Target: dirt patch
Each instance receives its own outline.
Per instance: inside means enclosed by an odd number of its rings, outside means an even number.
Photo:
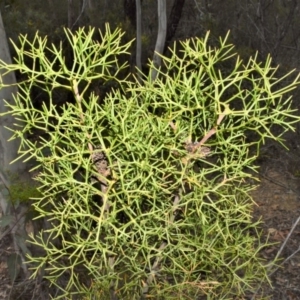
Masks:
[[[254,219],[262,219],[263,239],[275,244],[266,248],[261,254],[267,261],[271,261],[280,253],[280,259],[278,269],[274,268],[269,270],[271,286],[264,285],[255,292],[249,299],[253,300],[256,299],[293,300],[300,299],[300,224],[299,220],[300,214],[300,179],[299,175],[300,165],[300,151],[296,148],[289,152],[283,149],[277,147],[271,146],[268,150],[269,155],[263,159],[260,171],[260,186],[251,194],[258,205],[254,209]]]

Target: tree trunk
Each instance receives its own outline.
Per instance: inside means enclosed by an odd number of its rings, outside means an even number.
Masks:
[[[167,26],[166,9],[166,0],[158,0],[158,32],[153,60],[154,68],[152,68],[151,73],[151,80],[153,81],[156,79],[157,75],[157,70],[161,65],[161,59],[160,55],[163,53],[166,37]]]
[[[26,237],[25,226],[25,217],[26,207],[21,205],[17,208],[13,205],[10,196],[10,189],[11,183],[13,183],[10,175],[17,175],[18,179],[22,180],[22,173],[24,176],[25,164],[20,161],[10,164],[18,155],[18,151],[20,143],[19,138],[8,142],[12,135],[12,132],[6,128],[15,129],[18,122],[12,115],[0,116],[0,202],[2,217],[2,221],[6,219],[8,229],[3,232],[3,225],[0,232],[0,240],[7,234],[11,234],[13,242],[13,247],[16,254],[20,256],[21,260],[21,266],[27,278],[28,274],[27,266],[24,262],[26,253],[22,253],[22,247],[26,247],[24,242]],[[7,111],[4,100],[10,103],[14,102],[13,96],[17,94],[17,90],[15,74],[11,72],[4,75],[5,71],[6,70],[0,69],[0,76],[1,80],[0,91],[0,113],[3,113]],[[11,65],[11,59],[5,31],[2,20],[1,11],[0,14],[0,60]],[[18,267],[15,261],[12,267],[16,268]],[[23,237],[24,241],[21,240]]]
[[[165,54],[176,32],[178,25],[180,21],[182,12],[185,2],[185,0],[174,0],[174,2],[171,11],[168,21],[167,29],[166,40],[163,53]]]
[[[93,0],[88,0],[88,7],[90,10],[94,9],[94,5]]]
[[[17,173],[24,168],[24,164],[21,162],[17,162],[13,164],[10,164],[17,156],[19,145],[19,140],[8,141],[13,133],[4,127],[15,128],[16,121],[11,115],[3,117],[0,117],[0,173],[1,177],[0,188],[0,199],[1,207],[4,214],[6,211],[7,205],[7,201],[3,195],[3,190],[1,187],[5,186],[4,190],[8,187],[9,183],[9,179],[6,173]],[[7,111],[7,107],[5,106],[4,99],[8,102],[13,102],[13,95],[16,95],[17,91],[15,74],[11,72],[3,76],[4,71],[0,70],[1,79],[4,85],[11,85],[9,86],[1,87],[0,92],[0,112],[4,112]],[[0,14],[0,59],[6,63],[11,63],[11,59],[5,31],[2,20],[1,13]],[[4,194],[8,193],[6,191]]]

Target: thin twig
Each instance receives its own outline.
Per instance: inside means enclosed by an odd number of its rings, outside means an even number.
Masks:
[[[284,264],[297,254],[300,250],[300,245],[297,250],[285,259],[282,263],[282,266]],[[270,276],[276,271],[277,270],[273,271],[270,275]]]
[[[194,153],[200,148],[201,148],[206,141],[212,136],[216,133],[217,129],[218,125],[219,126],[226,115],[225,111],[219,115],[216,124],[216,126],[209,130],[207,134],[202,138],[200,142],[196,142],[194,143],[192,149],[191,147],[191,152]],[[172,121],[170,121],[169,124],[171,128],[172,128],[174,132],[177,130],[176,124]]]
[[[300,220],[300,216],[299,216],[296,221],[293,225],[290,231],[280,248],[274,260],[278,259],[278,258],[281,254],[287,243],[295,229],[298,224]],[[297,251],[288,257],[282,264],[283,264],[289,260],[291,258],[298,252],[300,247],[299,247]],[[278,267],[270,273],[269,276],[273,275],[278,269],[280,267]],[[271,265],[269,269],[270,271],[271,267]]]
[[[8,182],[2,174],[0,171],[0,178],[3,183],[5,187],[8,191],[9,192],[10,192],[9,187],[9,183]]]
[[[83,2],[81,11],[74,23],[72,25],[70,29],[71,30],[72,30],[79,20],[83,14],[86,6],[87,6],[87,1],[85,0]]]
[[[145,298],[149,290],[149,288],[160,268],[159,265],[162,259],[159,255],[164,250],[167,245],[167,242],[162,242],[158,250],[158,255],[155,260],[151,268],[150,273],[148,277],[146,282],[144,283],[143,292],[141,299]],[[180,196],[181,190],[180,188],[177,195],[175,195],[170,214],[168,224],[173,223],[175,219],[176,212],[178,208],[178,205],[180,201]]]
[[[27,266],[25,263],[25,254],[27,253],[23,253],[18,244],[16,236],[19,231],[19,226],[17,226],[18,224],[21,220],[23,221],[23,225],[25,226],[24,219],[25,214],[29,211],[27,210],[23,211],[18,217],[18,215],[14,206],[12,204],[13,210],[14,211],[10,214],[12,215],[14,219],[8,225],[8,229],[4,231],[1,235],[0,240],[9,233],[11,234],[13,240],[13,244],[14,252],[19,254],[20,257],[22,262],[21,267],[27,279],[29,275],[29,274]],[[11,199],[11,194],[9,186],[9,182],[5,179],[1,172],[0,173],[0,178],[8,192]],[[3,215],[8,213],[3,211]]]
[[[276,256],[275,259],[276,260],[280,255],[287,243],[290,237],[294,231],[300,220],[300,216],[299,216],[296,221],[293,225],[289,233],[281,247]]]
[[[16,227],[17,225],[22,218],[28,213],[29,209],[27,209],[27,210],[21,213],[15,220],[14,224],[11,225],[13,226],[9,226],[9,228],[4,231],[0,236],[0,240],[2,240],[6,235],[10,233],[11,234],[13,229],[14,229],[15,225]]]
[[[160,256],[157,256],[157,257],[151,268],[150,273],[148,277],[146,282],[144,282],[144,286],[143,288],[142,295],[141,299],[145,299],[147,295],[149,288],[151,284],[159,270],[159,264],[162,259]],[[166,241],[165,243],[164,241],[160,246],[158,250],[158,255],[161,254],[167,245]]]
[[[291,236],[294,231],[300,220],[300,216],[299,216],[296,221],[293,225],[289,233],[279,250],[274,260],[275,261],[281,254]],[[281,264],[282,265],[288,261],[290,259],[297,253],[300,251],[300,245],[299,247],[294,253],[284,260]],[[276,268],[271,272],[270,271],[272,267],[272,264],[268,269],[269,273],[268,274],[269,277],[273,275],[279,268],[279,266]],[[258,288],[256,290],[251,298],[251,300],[255,300],[255,298],[261,286],[261,283]]]
[[[216,133],[217,129],[217,128],[221,123],[226,114],[225,113],[221,113],[219,116],[215,127],[210,130],[209,131],[202,139],[195,148],[194,151],[194,153],[197,149],[198,148],[202,146],[210,137]]]

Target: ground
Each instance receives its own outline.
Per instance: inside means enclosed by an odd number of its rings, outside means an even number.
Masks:
[[[257,293],[250,298],[251,300],[258,299],[291,300],[300,299],[300,274],[299,270],[300,266],[300,149],[297,142],[291,142],[290,151],[287,151],[279,146],[274,144],[268,145],[264,150],[264,154],[260,159],[260,170],[259,174],[260,182],[260,186],[252,194],[257,205],[254,210],[254,219],[262,218],[263,239],[269,238],[269,241],[276,244],[266,248],[262,253],[265,258],[270,261],[275,258],[279,251],[281,252],[278,270],[269,270],[270,278],[272,287],[264,285],[256,291]]]
[[[269,299],[274,300],[293,300],[300,299],[300,221],[298,225],[295,223],[300,220],[300,138],[294,134],[289,140],[288,144],[290,151],[286,150],[278,144],[271,143],[263,147],[258,161],[260,166],[258,177],[260,178],[259,187],[251,193],[257,205],[254,207],[253,216],[254,220],[262,219],[262,240],[268,239],[273,244],[264,249],[261,254],[267,261],[272,261],[280,251],[281,264],[279,261],[279,268],[269,270],[271,283],[271,286],[264,283],[243,299],[248,300]],[[45,288],[36,283],[32,284],[32,281],[23,281],[15,284],[13,290],[12,287],[6,262],[9,253],[12,251],[12,244],[8,235],[0,241],[0,300],[35,299],[47,299]],[[297,137],[299,141],[299,146],[296,140]],[[32,229],[27,228],[28,232]],[[34,295],[34,291],[38,293]]]

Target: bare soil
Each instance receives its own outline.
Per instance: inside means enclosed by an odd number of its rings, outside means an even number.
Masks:
[[[269,270],[271,286],[265,284],[259,288],[249,299],[253,300],[258,299],[290,300],[300,299],[300,203],[300,139],[296,142],[290,142],[290,152],[277,145],[270,145],[264,149],[264,153],[260,159],[261,163],[259,176],[260,180],[260,185],[252,194],[257,205],[254,209],[253,218],[262,220],[262,228],[263,232],[262,239],[275,244],[268,247],[261,253],[263,257],[271,262],[280,252],[278,264],[278,269],[274,268]]]

